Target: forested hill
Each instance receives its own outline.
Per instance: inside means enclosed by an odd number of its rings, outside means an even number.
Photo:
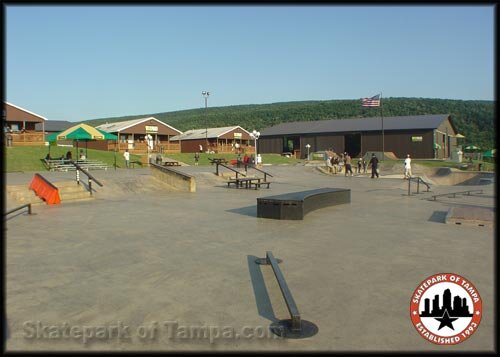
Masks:
[[[95,119],[84,122],[95,126],[103,123],[128,120],[152,116],[182,131],[199,128],[239,125],[248,130],[259,130],[282,122],[323,120],[328,119],[341,119],[363,117],[380,117],[380,108],[362,108],[360,99],[352,100],[305,101],[252,105],[243,105],[220,107],[213,107],[162,113],[149,113],[140,115]],[[396,116],[432,114],[450,114],[459,132],[467,137],[463,140],[466,145],[473,144],[485,149],[496,148],[494,101],[474,101],[416,98],[382,98],[384,117]]]

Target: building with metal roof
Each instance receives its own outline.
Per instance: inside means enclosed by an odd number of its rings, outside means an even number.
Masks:
[[[118,136],[118,143],[104,142],[91,142],[92,148],[104,150],[114,150],[115,144],[117,144],[118,151],[123,151],[128,150],[133,153],[161,152],[170,153],[179,152],[178,144],[171,144],[171,138],[176,135],[183,134],[181,131],[153,117],[140,118],[124,121],[101,124],[95,128],[114,134]]]
[[[44,127],[46,124],[47,118],[21,107],[8,102],[4,101],[3,116],[3,129],[6,136],[6,140],[7,146],[36,146],[45,144],[44,135]],[[38,123],[42,128],[41,132],[36,132],[35,127]]]
[[[368,152],[393,152],[396,157],[403,158],[408,154],[415,158],[448,158],[457,145],[457,130],[449,114],[438,114],[434,115],[422,115],[387,117],[343,119],[281,123],[261,130],[261,136],[259,142],[259,153],[277,153],[290,152],[295,153],[296,157],[306,158],[307,152],[311,152],[332,149],[336,152],[347,152],[353,157],[363,156]]]
[[[35,130],[38,131],[43,131],[45,128],[45,133],[54,133],[62,131],[67,129],[77,124],[74,122],[59,120],[48,120],[44,123],[36,123],[35,126]]]
[[[172,142],[179,142],[181,146],[181,152],[186,153],[201,151],[218,152],[240,152],[242,148],[248,149],[248,152],[253,152],[253,146],[251,146],[251,142],[250,133],[246,130],[239,126],[231,126],[227,127],[223,127],[189,130],[179,135],[177,135],[171,138]]]

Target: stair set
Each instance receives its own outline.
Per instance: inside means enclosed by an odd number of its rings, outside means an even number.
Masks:
[[[93,199],[93,197],[83,183],[77,184],[76,181],[59,181],[51,184],[58,189],[60,203],[87,200]],[[30,203],[33,205],[40,204],[49,204],[48,202],[36,195],[36,193],[31,189],[29,185],[24,184],[20,185],[6,185],[7,194],[18,202],[23,204]]]

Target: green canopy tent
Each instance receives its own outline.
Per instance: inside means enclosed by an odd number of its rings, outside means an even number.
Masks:
[[[77,152],[75,158],[78,153],[78,141],[86,141],[86,152],[85,154],[87,158],[87,144],[89,140],[112,140],[116,141],[118,137],[115,135],[90,126],[86,124],[78,124],[63,131],[59,133],[55,133],[48,136],[47,140],[49,143],[49,155],[50,153],[50,143],[55,142],[59,140],[71,140],[76,141],[77,145]]]
[[[496,149],[491,149],[493,150],[489,150],[483,153],[483,157],[487,158],[491,158],[496,157]]]
[[[464,152],[465,152],[469,153],[468,157],[470,158],[468,159],[473,159],[480,160],[481,158],[481,154],[480,152],[481,148],[477,146],[473,145],[469,145],[464,148]]]
[[[482,156],[483,156],[483,160],[489,162],[495,162],[496,160],[496,149],[492,149],[492,150],[485,151]]]
[[[481,148],[474,145],[469,145],[464,148],[464,152],[465,151],[475,152],[481,150]]]

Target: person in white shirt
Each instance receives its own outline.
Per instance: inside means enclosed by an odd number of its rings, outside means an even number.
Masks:
[[[258,154],[256,158],[256,163],[258,167],[261,167],[262,163],[262,158],[260,154]]]
[[[125,160],[126,166],[126,168],[129,168],[130,160],[130,152],[129,154],[128,150],[127,148],[123,155]]]
[[[409,154],[407,154],[407,156],[404,162],[404,179],[410,178],[412,174],[411,169],[411,159]]]

